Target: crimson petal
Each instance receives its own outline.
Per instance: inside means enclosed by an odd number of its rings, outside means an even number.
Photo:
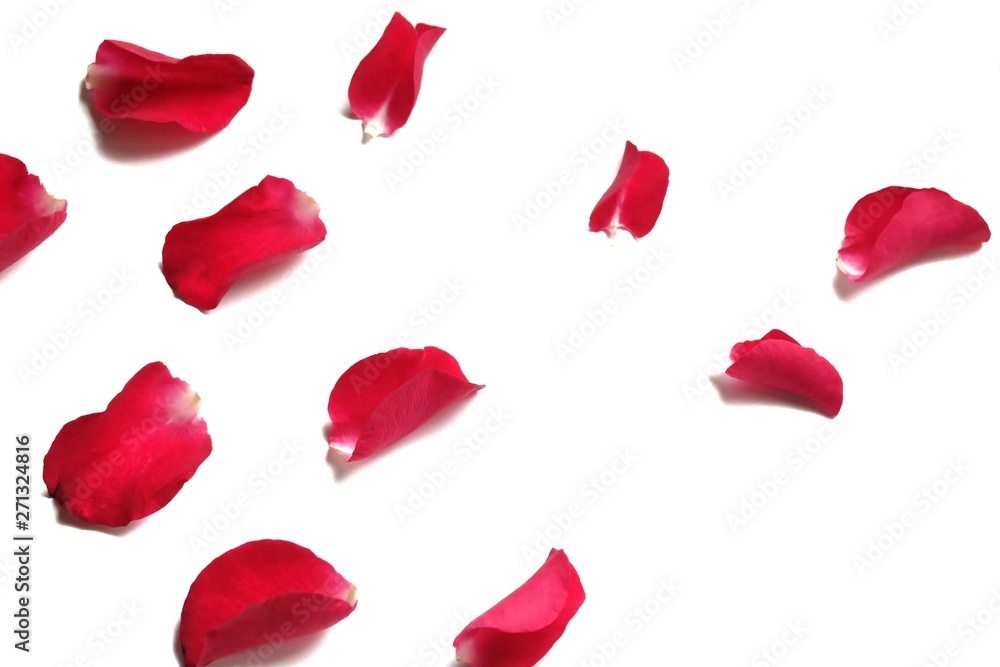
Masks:
[[[445,29],[423,24],[411,25],[398,11],[391,19],[382,36],[370,52],[360,62],[350,82],[348,94],[351,111],[362,120],[366,134],[373,136],[390,136],[406,123],[414,107],[420,89],[425,60]]]
[[[348,616],[356,608],[355,587],[310,550],[290,542],[278,540],[260,540],[243,544],[216,558],[198,575],[191,587],[182,609],[179,632],[186,667],[202,667],[220,658],[278,640],[282,642],[325,630]]]
[[[37,176],[29,174],[24,163],[8,155],[0,154],[0,271],[4,270],[36,248],[57,230],[66,218],[67,202],[53,197],[47,193]]]
[[[211,441],[205,422],[197,414],[200,399],[187,383],[172,376],[164,364],[156,361],[142,368],[111,401],[104,412],[85,415],[66,424],[57,435],[43,462],[43,479],[50,495],[69,512],[87,523],[119,527],[158,511],[174,497],[212,452]]]
[[[553,549],[540,569],[520,587],[489,610],[471,622],[454,640],[458,661],[473,667],[530,667],[543,658],[564,632],[567,625],[584,602],[585,593],[577,573],[563,551]]]
[[[831,363],[810,348],[805,348],[782,331],[772,330],[761,339],[739,343],[732,348],[730,358],[733,363],[726,371],[727,375],[737,379],[780,390],[787,391],[805,398],[814,403],[830,418],[839,414],[843,401],[843,382],[840,375]]]
[[[444,408],[484,386],[469,383],[453,356],[435,347],[428,347],[421,350],[401,348],[371,356],[354,364],[338,379],[330,395],[328,410],[332,424],[329,435],[330,446],[350,462],[366,458],[396,442],[419,427]]]
[[[167,234],[162,253],[163,273],[168,284],[184,302],[203,310],[211,310],[218,306],[222,298],[239,278],[251,271],[269,265],[318,245],[326,238],[326,227],[319,217],[319,206],[314,200],[285,179],[267,176],[256,186],[250,188],[211,217],[176,224]]]
[[[175,122],[190,131],[198,133],[214,133],[226,127],[246,103],[251,93],[254,71],[238,56],[226,54],[193,55],[179,60],[123,41],[106,40],[99,46],[94,63],[88,66],[86,87],[92,91],[95,108],[103,115],[119,119],[127,118],[162,123]]]
[[[652,152],[638,150],[634,144],[627,142],[623,159],[617,177],[593,210],[590,220],[590,232],[605,232],[613,239],[618,228],[623,228],[637,239],[644,237],[652,230],[660,215],[668,186],[670,172],[664,160]]]
[[[838,268],[851,280],[857,282],[869,279],[933,251],[966,246],[974,247],[989,240],[991,233],[987,223],[975,209],[956,200],[946,193],[936,189],[920,189],[892,186],[866,196],[859,200],[848,216],[845,228],[845,237],[837,259]]]

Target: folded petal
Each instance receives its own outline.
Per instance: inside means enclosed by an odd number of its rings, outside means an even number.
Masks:
[[[66,218],[67,202],[53,197],[47,193],[37,176],[29,174],[23,162],[7,155],[0,154],[0,271],[4,270],[36,248],[59,228]]]
[[[255,71],[236,55],[220,54],[197,55],[177,59],[122,41],[106,40],[99,46],[94,63],[88,66],[86,87],[92,91],[95,108],[103,115],[117,119],[132,119],[162,123],[175,122],[190,131],[198,133],[213,133],[225,128],[246,103],[250,94]]]
[[[105,411],[80,417],[62,427],[43,461],[43,479],[50,495],[69,512],[87,523],[119,527],[152,514],[166,505],[193,475],[213,450],[205,422],[198,415],[199,398],[186,382],[173,377],[163,363],[155,362],[142,368],[109,403]]]
[[[730,357],[733,364],[726,370],[726,374],[737,379],[780,390],[791,392],[816,404],[829,418],[839,414],[843,401],[843,382],[840,375],[831,363],[810,348],[805,348],[782,331],[772,330],[761,339],[739,343],[733,346]]]
[[[956,200],[946,193],[936,189],[917,189],[893,186],[865,196],[854,207],[848,216],[845,228],[845,237],[837,259],[838,268],[851,280],[857,282],[869,279],[933,251],[969,246],[975,247],[989,240],[991,233],[987,223],[975,209]]]
[[[162,254],[163,272],[167,282],[181,300],[199,309],[210,310],[218,306],[222,298],[237,280],[248,272],[269,265],[318,245],[326,238],[326,227],[319,217],[320,208],[314,200],[285,179],[267,176],[212,216],[175,225],[166,236]]]
[[[614,182],[595,207],[590,217],[590,232],[605,232],[613,239],[618,228],[623,228],[637,239],[644,237],[653,229],[661,212],[669,181],[669,169],[663,159],[651,152],[638,150],[631,142],[627,142],[622,164]]]
[[[220,658],[265,644],[281,643],[327,629],[349,615],[356,608],[355,587],[310,550],[290,542],[278,540],[262,540],[246,543],[227,552],[212,561],[193,582],[182,609],[179,632],[186,667],[202,667]]]
[[[393,16],[380,39],[358,66],[349,85],[348,97],[352,112],[363,121],[366,133],[372,136],[390,136],[406,123],[414,107],[420,89],[425,59],[446,29],[422,24],[412,25],[398,12]]]
[[[332,424],[329,436],[330,445],[348,461],[363,459],[396,442],[419,427],[444,408],[484,386],[469,383],[453,356],[437,348],[428,347],[421,350],[400,348],[363,359],[352,366],[338,379],[330,395],[328,410]]]
[[[544,564],[528,581],[489,610],[471,622],[454,640],[458,662],[475,667],[531,667],[544,657],[564,632],[567,625],[585,600],[585,594],[578,575],[563,551],[553,549]]]

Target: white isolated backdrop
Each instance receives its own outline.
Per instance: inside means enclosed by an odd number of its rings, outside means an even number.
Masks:
[[[282,647],[267,665],[448,666],[455,632],[523,582],[536,569],[539,532],[552,534],[580,572],[588,599],[542,665],[762,665],[927,664],[984,665],[1000,653],[1000,621],[986,605],[1000,586],[997,344],[999,288],[989,281],[995,248],[910,268],[861,291],[843,287],[833,263],[847,213],[860,196],[891,184],[940,187],[997,223],[998,5],[983,0],[657,3],[628,1],[466,3],[449,0],[403,1],[406,18],[448,28],[430,56],[415,113],[397,136],[361,145],[360,123],[342,116],[350,76],[370,44],[350,45],[391,4],[185,0],[163,3],[9,0],[2,11],[0,151],[21,158],[70,209],[64,228],[0,278],[4,496],[13,497],[14,435],[33,437],[33,652],[16,652],[9,629],[0,662],[33,667],[175,665],[175,629],[189,584],[214,557],[251,539],[288,538],[313,550],[359,587],[357,612],[326,633]],[[42,456],[64,422],[103,408],[141,366],[158,359],[199,392],[215,451],[166,508],[117,535],[61,524],[41,481]],[[227,129],[197,145],[136,156],[98,132],[81,96],[81,81],[99,43],[112,37],[172,55],[238,53],[257,71],[251,100]],[[325,249],[235,290],[206,315],[173,298],[158,268],[164,234],[180,220],[213,212],[268,174],[289,178],[318,201],[330,233]],[[369,464],[331,465],[324,436],[328,392],[346,367],[397,342],[449,350],[485,389]],[[776,325],[833,361],[845,379],[845,408],[835,421],[787,405],[722,397],[710,381],[733,343],[762,333]],[[589,211],[614,178],[626,139],[665,157],[673,176],[659,225],[640,242],[587,233]],[[717,187],[770,138],[778,150],[725,201]],[[726,518],[777,474],[786,481],[738,531]],[[33,377],[18,370],[71,323],[80,331]],[[277,289],[281,302],[238,346],[225,342]],[[13,549],[3,548],[1,607],[11,626]],[[890,358],[943,311],[943,322],[902,365]],[[943,477],[952,462],[969,469],[930,501],[914,497]],[[465,444],[499,410],[505,421],[474,454]],[[97,314],[81,303],[101,298],[118,271],[128,283]],[[891,547],[868,569],[855,562],[878,538]],[[422,163],[394,189],[386,181],[403,159]],[[531,200],[545,210],[519,230],[513,219]],[[404,521],[397,508],[421,490],[429,499]],[[917,521],[897,539],[882,534],[908,511]],[[615,310],[600,327],[582,326],[608,299]],[[558,352],[581,327],[591,336],[572,355]],[[793,451],[822,436],[826,440],[808,463]],[[564,169],[570,178],[553,199],[542,195]],[[704,45],[691,63],[677,65],[691,39]],[[252,653],[218,662],[226,667],[258,664]],[[453,472],[439,488],[420,486],[445,468]],[[212,188],[230,161],[239,172]],[[224,514],[245,493],[236,519]],[[619,455],[632,463],[606,474]],[[451,284],[459,296],[437,302]]]

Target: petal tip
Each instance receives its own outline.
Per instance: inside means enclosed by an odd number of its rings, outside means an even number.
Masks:
[[[330,448],[342,457],[346,462],[350,462],[353,456],[355,447],[354,443],[350,443],[340,440],[335,441],[331,440],[329,443]]]
[[[849,279],[856,282],[860,279],[861,275],[849,267],[842,257],[838,256],[835,261],[838,270]]]
[[[200,395],[196,392],[190,389],[181,395],[173,407],[172,421],[177,422],[184,422],[189,421],[197,416],[200,407],[201,399]]]

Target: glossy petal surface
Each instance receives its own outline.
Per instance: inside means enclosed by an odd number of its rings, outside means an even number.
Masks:
[[[352,112],[363,121],[366,132],[372,136],[390,136],[406,123],[414,108],[421,85],[425,60],[445,29],[423,24],[411,25],[398,11],[392,18],[378,42],[359,64],[351,80],[348,95]]]
[[[106,40],[98,48],[95,62],[88,67],[86,86],[92,93],[95,107],[101,114],[114,119],[131,119],[161,123],[175,122],[193,133],[213,133],[225,128],[249,100],[255,72],[238,56],[226,54],[196,55],[178,59],[122,41]]]
[[[186,667],[203,667],[223,657],[266,644],[272,649],[292,639],[325,630],[348,616],[356,608],[355,587],[311,551],[294,543],[280,540],[259,540],[241,545],[216,558],[198,576],[192,584],[182,610],[179,633]]]
[[[53,234],[66,219],[67,202],[50,196],[42,185],[38,177],[28,173],[27,167],[20,160],[0,153],[0,272],[25,256]]]
[[[954,199],[946,193],[936,189],[916,189],[893,186],[865,196],[854,207],[848,216],[845,228],[845,237],[837,259],[838,268],[852,281],[859,282],[872,278],[935,251],[966,247],[975,247],[990,240],[991,232],[986,222],[975,209]]]
[[[163,273],[169,285],[184,302],[203,310],[213,310],[237,280],[249,272],[272,264],[316,246],[326,238],[326,227],[319,217],[319,206],[314,200],[285,179],[267,176],[256,186],[249,189],[212,216],[177,224],[167,233],[162,254]]]
[[[142,368],[111,401],[105,411],[80,417],[62,427],[44,459],[43,478],[49,494],[69,512],[88,523],[119,527],[152,514],[166,505],[192,477],[212,451],[211,440],[204,421],[198,414],[199,398],[186,382],[173,377],[163,363],[155,362]]]
[[[416,429],[444,408],[483,387],[468,381],[454,357],[436,347],[415,350],[402,348],[363,359],[352,366],[339,378],[330,395],[328,411],[332,424],[329,438],[331,447],[349,461],[363,459],[389,446]]]
[[[839,413],[843,402],[843,382],[840,375],[831,363],[810,348],[806,348],[782,331],[772,330],[761,339],[739,343],[733,347],[730,355],[732,364],[726,371],[727,375],[748,382],[792,393],[804,398],[814,404],[827,416],[834,417]]]
[[[594,232],[605,232],[613,239],[618,228],[626,229],[635,239],[642,238],[652,231],[660,215],[669,183],[669,169],[663,159],[651,152],[638,150],[631,142],[627,142],[623,159],[616,178],[611,186],[602,197],[593,211],[590,220],[590,230]]]
[[[454,640],[457,660],[471,667],[531,667],[539,662],[563,634],[567,626],[585,600],[585,593],[577,573],[563,551],[553,549],[540,569],[519,588],[469,624]]]

